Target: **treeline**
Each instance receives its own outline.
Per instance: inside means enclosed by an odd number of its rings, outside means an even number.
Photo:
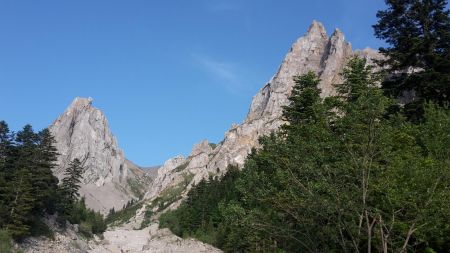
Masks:
[[[283,115],[286,124],[277,132],[260,139],[261,149],[251,151],[241,172],[232,169],[221,178],[211,178],[196,185],[178,209],[161,215],[160,226],[170,228],[175,234],[185,237],[195,237],[229,252],[450,252],[450,114],[449,105],[450,91],[450,17],[445,1],[405,1],[387,0],[388,10],[378,12],[379,22],[375,27],[376,35],[392,46],[381,51],[390,57],[386,61],[377,63],[383,68],[383,73],[377,73],[362,59],[352,59],[341,75],[345,81],[336,85],[337,95],[323,99],[317,86],[320,81],[313,72],[296,78],[289,105],[284,108]],[[401,96],[406,105],[399,104],[397,98]]]
[[[43,220],[47,215],[57,214],[59,223],[64,226],[67,220],[73,224],[80,224],[80,229],[86,236],[90,236],[94,233],[102,233],[106,228],[102,215],[86,208],[83,199],[79,200],[78,190],[83,170],[80,162],[76,159],[72,161],[66,171],[65,177],[60,184],[52,172],[56,165],[58,153],[55,147],[55,140],[48,129],[35,133],[30,125],[26,125],[22,130],[16,133],[11,133],[5,121],[0,121],[0,228],[3,234],[8,234],[16,240],[20,240],[28,236],[37,236],[42,235],[51,236],[52,233]]]
[[[197,185],[190,190],[185,201],[180,207],[173,211],[162,214],[159,221],[161,227],[165,227],[170,228],[172,232],[181,237],[194,237],[213,245],[222,246],[225,239],[230,232],[225,224],[220,207],[223,207],[231,202],[240,199],[241,195],[237,189],[235,184],[241,173],[236,167],[230,166],[226,174],[222,177],[210,177],[209,180],[203,180]]]
[[[192,236],[230,252],[259,251],[314,252],[403,251],[433,249],[440,252],[450,248],[450,149],[450,111],[431,102],[425,105],[423,123],[413,124],[400,114],[389,114],[387,109],[395,103],[383,95],[364,60],[354,58],[344,73],[346,81],[339,87],[339,96],[324,99],[320,99],[320,90],[316,88],[319,81],[312,72],[297,79],[290,105],[284,109],[284,116],[289,123],[277,133],[261,139],[262,148],[249,155],[242,172],[232,169],[221,180],[217,179],[202,182],[191,190],[186,201],[176,210],[162,215],[159,222],[162,227],[168,227],[179,236]]]

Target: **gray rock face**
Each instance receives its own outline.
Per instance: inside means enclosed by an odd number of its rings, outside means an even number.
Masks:
[[[73,159],[77,158],[83,163],[84,169],[80,194],[86,198],[86,203],[89,207],[99,211],[106,212],[113,207],[117,210],[121,209],[129,200],[136,197],[134,193],[129,188],[128,184],[130,180],[136,180],[143,175],[135,168],[130,168],[130,163],[126,162],[125,156],[118,146],[117,141],[109,129],[108,123],[103,113],[98,109],[92,106],[92,98],[75,98],[71,105],[66,110],[49,128],[56,140],[56,146],[60,155],[58,159],[58,167],[53,173],[60,179],[64,177],[64,172],[68,165]]]
[[[321,79],[319,86],[322,91],[321,97],[326,97],[335,94],[335,89],[333,85],[342,81],[340,74],[348,61],[355,56],[366,58],[370,64],[373,59],[378,59],[382,56],[370,48],[353,52],[350,43],[345,41],[344,34],[337,28],[329,38],[322,23],[314,21],[309,28],[307,33],[296,41],[292,46],[274,77],[254,96],[247,116],[243,123],[239,125],[234,124],[225,134],[224,140],[213,149],[199,148],[206,147],[205,142],[196,145],[187,160],[186,171],[194,174],[194,183],[198,182],[212,174],[224,173],[230,164],[242,166],[252,147],[258,147],[258,138],[278,129],[283,123],[282,118],[282,107],[288,104],[288,98],[294,85],[293,78],[311,71],[315,72]],[[166,171],[161,171],[146,197],[152,199],[161,191],[174,185],[172,182],[178,182],[182,172]],[[165,181],[158,178],[172,178]],[[186,188],[190,189],[191,185]]]

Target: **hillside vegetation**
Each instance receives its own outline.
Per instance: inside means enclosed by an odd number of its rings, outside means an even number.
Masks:
[[[342,73],[343,83],[335,84],[337,95],[323,99],[320,95],[322,90],[317,88],[320,81],[313,72],[295,78],[295,83],[288,106],[284,107],[283,118],[287,123],[278,131],[260,139],[261,149],[251,151],[241,171],[233,168],[220,178],[210,178],[196,185],[179,208],[160,216],[160,226],[169,228],[176,234],[183,237],[194,237],[230,252],[450,252],[450,112],[449,108],[450,88],[450,13],[444,0],[422,1],[386,0],[387,9],[377,12],[378,22],[374,27],[376,37],[386,40],[389,47],[380,49],[387,59],[378,63],[377,72],[363,59],[353,58]]]
[[[65,173],[65,177],[60,184],[52,172],[56,162],[58,154],[54,145],[54,139],[47,128],[36,134],[30,125],[26,125],[22,130],[16,133],[11,133],[6,122],[0,120],[0,232],[1,236],[0,247],[4,253],[10,252],[11,238],[18,241],[30,236],[44,236],[53,237],[53,232],[45,223],[47,215],[57,215],[60,226],[65,226],[67,221],[73,224],[79,224],[79,232],[88,238],[95,234],[100,234],[106,229],[106,225],[101,214],[87,208],[83,199],[79,199],[79,186],[84,168],[77,159],[71,162]]]
[[[376,79],[362,59],[353,59],[344,73],[345,82],[338,86],[339,96],[320,99],[317,77],[312,73],[297,78],[290,105],[284,109],[284,115],[288,123],[278,132],[261,139],[262,148],[249,155],[242,172],[232,168],[221,178],[201,182],[191,190],[186,201],[177,210],[161,215],[160,222],[161,227],[168,227],[179,236],[188,237],[192,236],[230,252],[258,251],[317,252],[344,251],[400,251],[433,249],[440,251],[449,248],[450,172],[450,113],[447,107],[440,107],[433,103],[426,103],[423,123],[413,124],[399,113],[389,114],[388,110],[395,102],[381,94],[382,90],[376,86]]]

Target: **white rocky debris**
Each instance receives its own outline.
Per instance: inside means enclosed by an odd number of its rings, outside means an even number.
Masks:
[[[116,139],[110,131],[106,118],[100,110],[92,106],[92,98],[81,98],[77,97],[68,108],[49,128],[51,132],[55,137],[57,150],[60,154],[58,161],[58,166],[54,173],[60,180],[64,175],[64,171],[73,159],[77,158],[83,163],[84,169],[80,194],[86,198],[86,203],[89,207],[104,213],[113,207],[117,210],[121,209],[130,199],[134,198],[133,194],[128,188],[128,179],[138,180],[138,178],[143,176],[136,167],[131,173],[129,166],[122,151],[120,149]]]
[[[88,252],[97,253],[121,253],[123,252],[136,253],[140,252],[145,253],[199,253],[204,252],[213,253],[222,251],[209,245],[193,239],[183,239],[174,235],[167,229],[158,229],[158,223],[154,223],[150,226],[141,230],[132,230],[120,228],[104,232],[104,239],[100,242],[96,244],[91,244],[92,249]]]
[[[78,234],[78,227],[68,224],[64,229],[56,224],[55,217],[50,217],[46,222],[54,232],[54,239],[42,237],[34,238],[28,238],[16,247],[27,253],[125,253],[189,253],[206,252],[217,253],[222,251],[212,246],[193,239],[183,239],[174,235],[167,229],[159,229],[157,223],[153,223],[149,226],[143,229],[139,230],[124,226],[114,228],[105,232],[102,238],[96,236],[89,240]]]

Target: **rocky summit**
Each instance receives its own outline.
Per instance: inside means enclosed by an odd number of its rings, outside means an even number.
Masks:
[[[71,161],[77,158],[81,161],[84,169],[81,187],[80,191],[80,195],[85,197],[87,206],[93,209],[104,213],[113,207],[117,210],[121,209],[128,201],[134,198],[138,198],[139,193],[133,185],[143,187],[148,181],[144,172],[132,163],[127,161],[122,151],[119,147],[116,139],[110,131],[107,119],[101,111],[92,105],[92,98],[81,98],[77,97],[67,109],[49,128],[51,132],[55,137],[57,149],[60,154],[58,161],[58,166],[54,172],[57,177],[61,179],[64,175],[65,169]]]
[[[319,22],[313,21],[306,34],[298,39],[292,46],[275,75],[261,89],[253,98],[246,118],[242,124],[234,124],[225,134],[223,141],[217,145],[211,144],[205,141],[195,145],[190,156],[184,159],[180,157],[169,160],[161,169],[146,195],[147,199],[154,199],[165,189],[175,186],[184,180],[187,174],[192,174],[194,179],[187,188],[189,190],[192,183],[196,183],[212,174],[224,173],[229,165],[242,166],[246,157],[253,147],[258,147],[258,138],[277,129],[283,124],[282,115],[282,107],[288,104],[288,98],[295,83],[293,78],[311,71],[315,72],[320,78],[319,88],[321,88],[323,98],[335,94],[334,84],[341,82],[341,73],[346,63],[355,56],[366,58],[369,63],[382,57],[377,51],[371,49],[357,50],[353,51],[350,43],[346,41],[344,35],[339,29],[335,29],[331,36],[328,36],[324,26]],[[175,165],[183,164],[183,171]],[[171,207],[177,207],[176,203]]]

